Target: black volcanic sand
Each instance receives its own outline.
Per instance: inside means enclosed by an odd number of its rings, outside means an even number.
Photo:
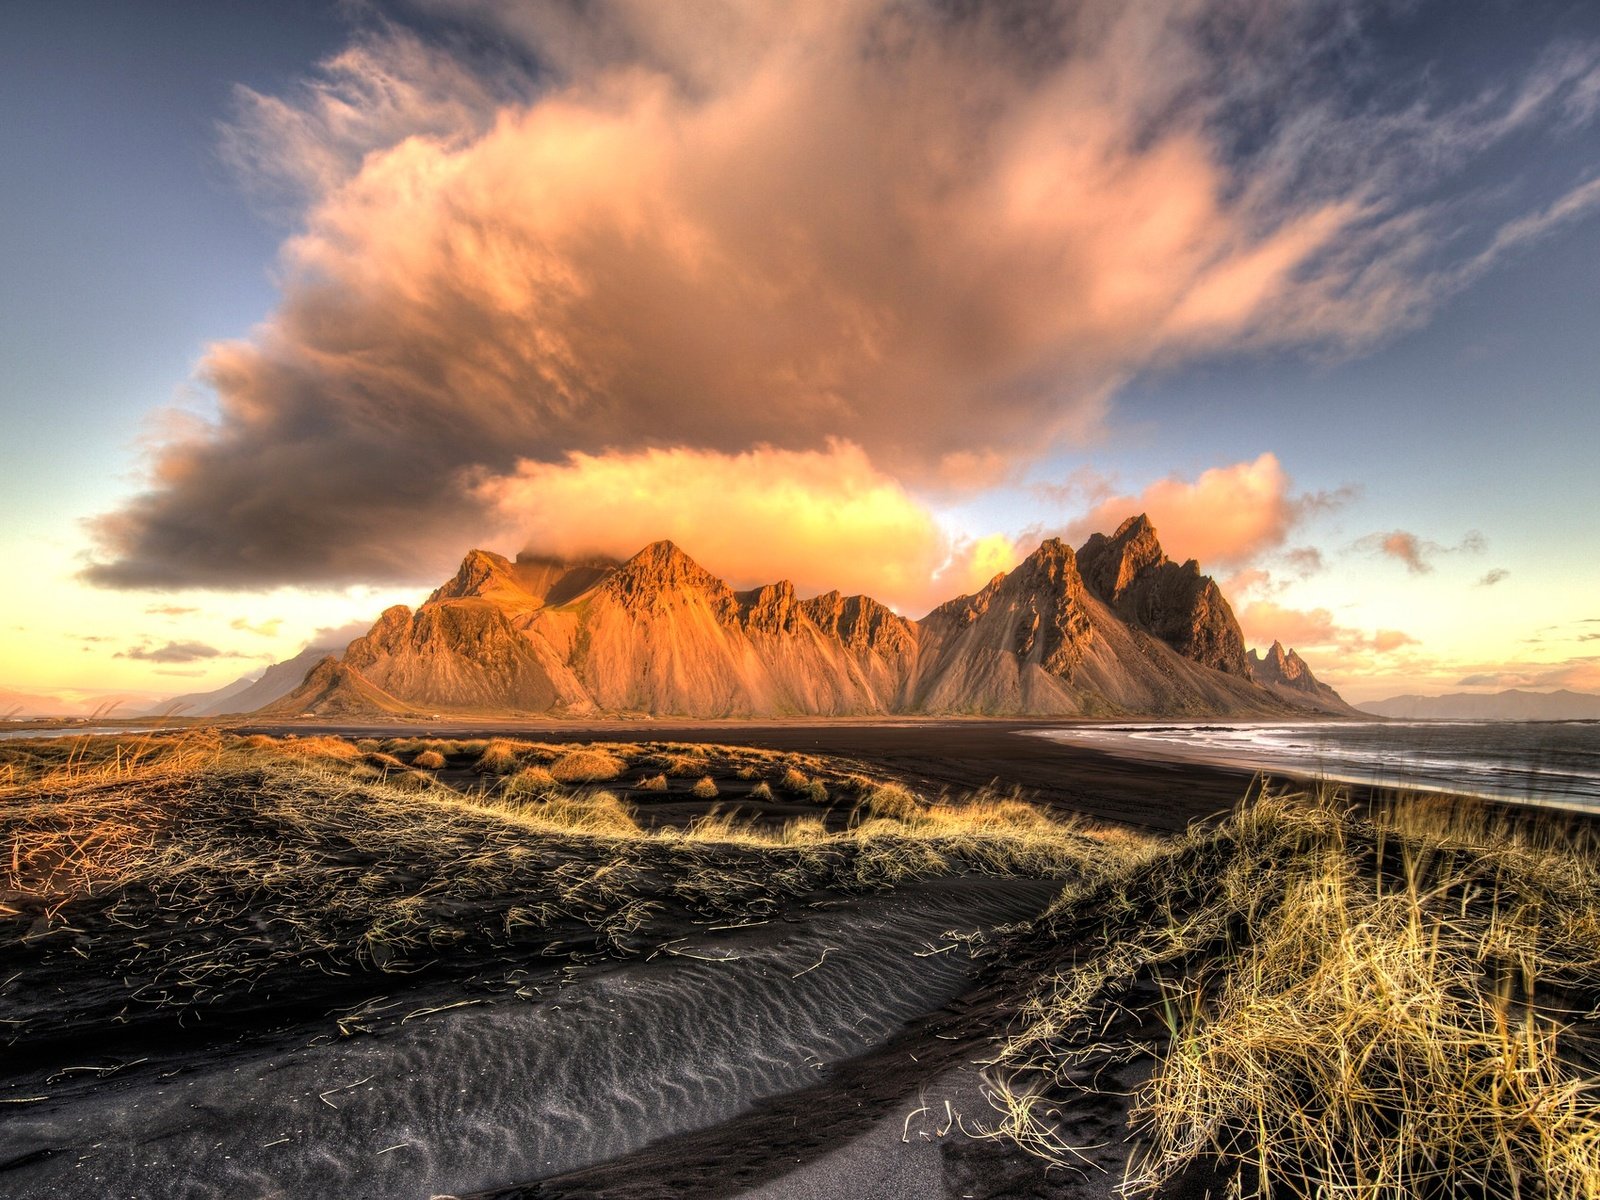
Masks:
[[[685,927],[669,954],[586,966],[559,987],[547,971],[536,1000],[467,996],[433,985],[391,995],[382,1002],[401,1020],[379,1036],[331,1039],[324,1021],[277,1030],[272,1037],[154,1055],[107,1074],[107,1056],[30,1072],[4,1091],[6,1100],[21,1101],[30,1087],[49,1099],[14,1104],[0,1132],[0,1189],[9,1197],[122,1196],[424,1197],[436,1193],[546,1194],[507,1189],[517,1182],[567,1176],[704,1128],[738,1136],[740,1117],[759,1103],[817,1087],[846,1088],[879,1056],[896,1060],[874,1078],[862,1104],[807,1129],[811,1157],[826,1148],[842,1117],[861,1123],[948,1068],[956,1052],[974,1050],[996,1009],[992,995],[974,992],[972,948],[949,937],[1032,916],[1057,890],[1050,882],[985,878],[931,881],[864,896],[818,900],[757,926],[723,930]],[[706,1196],[733,1184],[725,1152],[678,1164],[678,1179],[698,1178]],[[767,1155],[737,1174],[770,1179],[794,1164]],[[562,1195],[606,1194],[580,1178],[552,1185]],[[939,1021],[963,1023],[968,1032],[959,1044],[937,1040]],[[933,1047],[923,1065],[912,1054],[917,1047]]]
[[[1037,915],[1061,889],[1061,882],[970,875],[911,882],[886,891],[791,898],[757,923],[674,916],[625,959],[577,946],[523,963],[520,995],[478,985],[472,965],[375,980],[309,972],[304,995],[243,1002],[185,1028],[160,1027],[140,1014],[82,1012],[81,1033],[13,1047],[0,1062],[0,1194],[10,1197],[192,1196],[375,1197],[761,1197],[765,1199],[1110,1197],[1125,1154],[1127,1103],[1149,1062],[1111,1066],[1096,1081],[1104,1100],[1081,1113],[1085,1171],[1063,1173],[980,1133],[997,1118],[986,1097],[980,1066],[1049,963],[1028,961],[997,928]],[[244,727],[246,733],[721,744],[818,755],[940,795],[998,788],[1061,811],[1158,831],[1176,831],[1233,806],[1251,783],[1248,773],[1179,762],[1141,763],[1024,734],[1059,722],[961,720],[944,722],[469,724]],[[752,799],[753,781],[719,773],[715,803],[690,796],[694,778],[669,777],[666,791],[642,791],[636,770],[605,786],[634,807],[642,826],[684,825],[712,809],[771,826],[805,816],[842,828],[850,807],[821,808],[792,796]],[[465,789],[487,783],[456,763],[440,776]],[[335,1019],[356,1009],[362,1014],[356,1036],[338,1036]],[[63,999],[80,990],[69,972],[53,984]],[[8,999],[0,969],[0,1017]]]
[[[38,921],[0,949],[0,1032],[26,1030],[0,1052],[0,1194],[9,1197],[427,1197],[433,1195],[665,1195],[802,1197],[1068,1195],[1028,1157],[964,1135],[990,1116],[975,1063],[1031,989],[1036,975],[1005,960],[996,928],[1035,916],[1060,892],[1061,881],[959,874],[903,883],[887,890],[780,897],[754,920],[664,909],[624,958],[607,954],[584,926],[561,925],[522,945],[458,949],[411,975],[376,974],[310,959],[203,1010],[178,1014],[130,1002],[116,975],[123,947],[159,935],[166,899],[150,895],[114,922],[96,920],[105,899],[71,910],[67,928]],[[938,792],[1020,782],[1001,773],[1004,749],[1038,741],[992,731],[989,742],[970,742],[947,777],[934,776],[936,735],[873,750],[873,727],[840,742],[839,772],[861,763]],[[681,825],[713,808],[776,824],[799,815],[845,825],[851,808],[748,796],[754,782],[720,772],[715,803],[690,797],[691,778],[669,777],[667,792],[639,791],[634,773],[606,786],[637,806],[641,823]],[[717,742],[817,752],[848,729],[794,728],[604,731],[603,740]],[[271,918],[234,914],[228,928],[202,931],[208,945],[256,936]],[[93,953],[41,955],[43,938],[55,947],[74,940]],[[596,740],[571,729],[536,733],[542,741]],[[1029,777],[1045,783],[1052,774],[1041,761]],[[1113,1100],[1107,1128],[1121,1120]]]
[[[1154,831],[1181,832],[1193,821],[1213,817],[1232,808],[1248,790],[1253,777],[1248,771],[1193,762],[1132,760],[1095,749],[1024,734],[1063,725],[1062,721],[971,720],[865,721],[797,720],[783,723],[646,721],[489,723],[473,724],[444,721],[427,725],[325,724],[244,725],[239,730],[277,735],[318,732],[357,737],[417,735],[442,738],[508,737],[556,743],[677,741],[704,744],[727,744],[848,758],[876,772],[899,778],[928,793],[968,793],[994,785],[1060,811]]]

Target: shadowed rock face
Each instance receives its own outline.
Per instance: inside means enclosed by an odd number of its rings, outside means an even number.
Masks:
[[[341,666],[388,704],[497,713],[641,712],[693,716],[919,713],[1154,715],[1267,715],[1329,707],[1328,692],[1253,684],[1237,624],[1215,584],[1191,562],[1180,567],[1167,559],[1143,517],[1125,523],[1111,539],[1096,535],[1080,553],[1054,538],[977,593],[950,601],[914,623],[869,597],[826,594],[802,600],[787,580],[737,593],[670,542],[655,542],[628,560],[572,563],[471,551],[456,574],[415,611],[394,607],[348,649]],[[338,694],[364,695],[349,681]],[[284,701],[306,711],[306,696]]]
[[[1201,574],[1195,560],[1178,565],[1166,556],[1147,517],[1141,514],[1124,522],[1112,536],[1093,534],[1077,554],[1085,584],[1124,621],[1159,638],[1188,659],[1231,675],[1250,678],[1243,637],[1229,604],[1212,578]]]

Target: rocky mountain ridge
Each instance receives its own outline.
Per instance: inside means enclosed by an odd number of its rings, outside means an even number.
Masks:
[[[670,542],[655,542],[624,562],[596,559],[573,563],[472,550],[451,579],[416,610],[393,607],[348,648],[335,674],[320,662],[303,686],[272,706],[277,715],[349,713],[352,706],[506,714],[636,713],[709,717],[894,714],[1247,716],[1350,711],[1331,689],[1256,676],[1232,611],[1217,585],[1192,561],[1177,565],[1166,556],[1149,521],[1140,515],[1075,551],[1057,538],[1047,539],[1015,569],[911,622],[870,597],[828,593],[802,600],[788,580],[737,592]]]

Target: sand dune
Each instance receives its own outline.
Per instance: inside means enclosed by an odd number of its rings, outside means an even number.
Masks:
[[[936,954],[946,930],[972,932],[1036,913],[1058,889],[1036,881],[982,879],[933,883],[795,909],[769,924],[734,930],[697,930],[649,960],[593,967],[532,1004],[428,989],[383,1000],[403,1012],[473,1002],[408,1021],[385,1036],[327,1043],[326,1025],[287,1030],[273,1046],[191,1060],[155,1058],[106,1081],[68,1076],[49,1100],[12,1113],[0,1136],[8,1196],[43,1199],[68,1194],[137,1195],[159,1178],[165,1195],[406,1197],[503,1189],[623,1156],[658,1139],[727,1122],[761,1099],[807,1087],[835,1064],[861,1055],[971,988],[972,959],[962,946]]]

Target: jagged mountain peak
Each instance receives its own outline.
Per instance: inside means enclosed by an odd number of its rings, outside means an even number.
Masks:
[[[489,597],[505,592],[517,593],[525,591],[516,578],[512,562],[499,554],[481,549],[472,549],[467,553],[454,576],[430,595],[428,603],[435,603],[449,599]]]
[[[722,619],[732,619],[738,612],[738,603],[728,585],[698,564],[673,542],[662,540],[650,544],[627,560],[603,583],[602,591],[624,607],[631,609],[656,605],[670,595],[697,593],[705,598]]]
[[[904,655],[914,651],[916,643],[916,626],[877,600],[862,594],[845,596],[835,589],[800,603],[800,608],[819,630],[852,650],[868,650],[887,655]]]
[[[1116,605],[1141,578],[1168,565],[1171,561],[1163,550],[1154,527],[1146,515],[1142,513],[1122,521],[1113,535],[1093,534],[1078,551],[1079,567],[1089,588],[1108,604]]]
[[[1249,656],[1252,676],[1260,681],[1285,683],[1301,687],[1304,680],[1316,681],[1304,659],[1292,648],[1287,649],[1276,638],[1264,656],[1252,649]]]
[[[1175,564],[1166,554],[1148,517],[1141,513],[1122,522],[1114,535],[1093,534],[1078,551],[1078,565],[1088,589],[1126,622],[1161,639],[1185,657],[1225,673],[1248,678],[1250,670],[1242,635],[1230,606],[1211,577],[1202,574],[1195,560]]]
[[[483,712],[649,712],[707,716],[916,712],[1058,713],[1279,712],[1342,708],[1330,691],[1254,683],[1235,620],[1214,581],[1167,559],[1147,518],[1134,517],[1076,550],[1059,538],[1045,538],[1013,569],[912,623],[871,597],[832,591],[801,600],[792,581],[782,580],[736,593],[671,541],[653,542],[621,564],[606,558],[579,564],[523,553],[515,561],[482,549],[469,552],[455,576],[416,612],[396,605],[347,648],[340,673],[320,664],[295,700],[305,711],[402,705]],[[1294,652],[1277,647],[1267,653],[1287,677],[1303,666]],[[1088,581],[1109,568],[1111,576],[1103,596]]]

